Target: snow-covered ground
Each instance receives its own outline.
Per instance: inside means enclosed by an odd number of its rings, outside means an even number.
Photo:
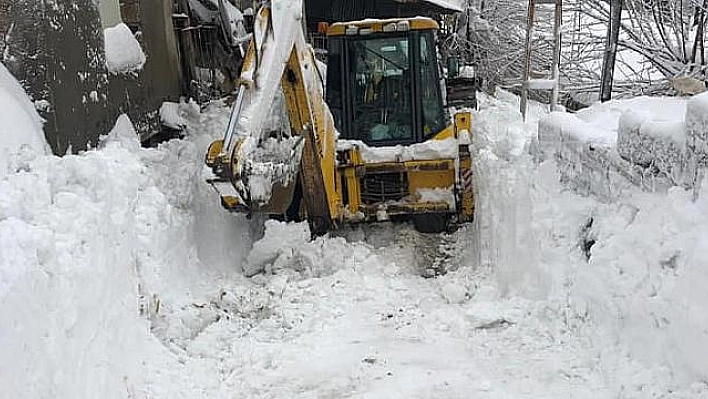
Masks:
[[[578,195],[561,185],[553,158],[537,164],[528,152],[543,107],[535,106],[526,125],[521,121],[517,98],[501,92],[496,98],[484,98],[475,116],[474,145],[477,197],[476,222],[441,240],[449,274],[424,279],[416,265],[417,245],[428,244],[407,226],[379,225],[335,234],[309,241],[306,225],[266,222],[226,214],[203,179],[203,154],[211,139],[221,136],[228,122],[228,109],[215,103],[202,114],[183,103],[180,116],[188,125],[187,139],[170,141],[154,149],[141,149],[128,119],[122,116],[98,149],[62,158],[38,155],[0,179],[0,392],[7,398],[553,398],[708,398],[708,338],[707,291],[708,194],[694,202],[690,194],[674,188],[666,194],[648,194],[634,189],[610,204]],[[241,270],[263,263],[268,273],[245,279]]]

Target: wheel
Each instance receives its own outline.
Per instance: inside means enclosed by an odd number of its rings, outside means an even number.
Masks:
[[[421,233],[440,233],[446,231],[448,224],[449,218],[447,214],[439,213],[432,213],[428,214],[413,215],[413,223],[416,230]]]

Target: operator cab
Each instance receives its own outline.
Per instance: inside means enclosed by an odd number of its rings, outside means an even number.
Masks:
[[[441,131],[449,124],[443,106],[435,40],[438,24],[430,18],[412,18],[406,19],[371,20],[333,24],[328,30],[327,102],[334,117],[336,127],[342,139],[360,140],[371,146],[406,145],[425,141]]]

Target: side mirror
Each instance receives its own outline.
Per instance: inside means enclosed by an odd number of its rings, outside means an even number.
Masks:
[[[459,60],[457,56],[449,56],[446,63],[447,73],[447,78],[449,79],[457,77],[459,74]]]

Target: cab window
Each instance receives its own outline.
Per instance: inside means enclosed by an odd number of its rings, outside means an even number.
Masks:
[[[409,40],[407,36],[400,37],[370,38],[348,41],[349,51],[348,55],[350,78],[355,83],[352,95],[353,125],[352,132],[356,138],[375,145],[409,143],[415,140],[414,132],[411,100],[412,96],[411,65]]]
[[[443,130],[446,126],[446,120],[444,111],[442,105],[441,91],[437,73],[437,63],[434,39],[432,32],[425,32],[419,36],[420,61],[420,96],[422,104],[423,128],[423,136],[427,138]]]

